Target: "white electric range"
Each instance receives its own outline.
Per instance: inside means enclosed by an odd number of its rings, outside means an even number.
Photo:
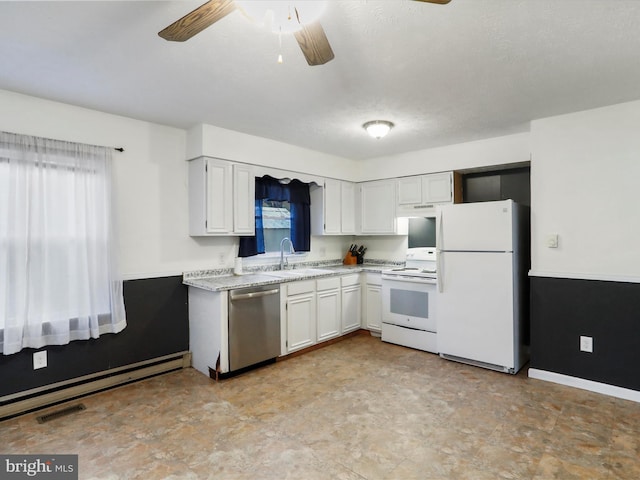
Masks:
[[[408,250],[405,267],[382,272],[382,294],[383,304],[381,338],[385,341],[438,354],[437,341],[437,298],[438,292],[436,248],[414,248]]]

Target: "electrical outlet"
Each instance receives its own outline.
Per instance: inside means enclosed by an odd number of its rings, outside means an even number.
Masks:
[[[33,370],[47,367],[47,351],[45,350],[43,351],[35,352],[33,355]]]
[[[219,253],[219,259],[218,257],[219,265],[224,265],[225,263],[225,254],[223,253]]]
[[[593,337],[584,336],[580,336],[580,351],[591,353],[593,352]]]
[[[548,234],[546,238],[546,243],[548,248],[558,248],[558,234]]]

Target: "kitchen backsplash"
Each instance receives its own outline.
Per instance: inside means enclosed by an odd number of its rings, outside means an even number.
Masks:
[[[233,268],[222,268],[218,269],[197,270],[183,273],[183,280],[228,275],[233,274]],[[342,265],[342,259],[327,260],[290,263],[288,269],[323,267],[328,267]],[[243,266],[243,273],[248,274],[279,270],[279,263],[273,263],[271,264],[263,264],[259,265]],[[400,266],[404,265],[404,261],[381,259],[366,259],[364,265],[389,265]]]

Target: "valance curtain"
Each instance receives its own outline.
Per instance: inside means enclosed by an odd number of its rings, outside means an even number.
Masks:
[[[125,328],[126,322],[121,279],[117,275],[111,214],[111,149],[9,133],[0,132],[0,351],[7,356],[27,347],[38,348],[48,345],[62,345],[74,340],[93,338],[105,333],[117,333]]]
[[[282,183],[277,179],[267,175],[255,179],[255,237],[240,237],[239,257],[253,256],[265,252],[262,212],[262,204],[263,200],[282,201],[287,201],[290,205],[291,231],[291,241],[296,252],[310,251],[310,203],[309,184],[300,181],[295,179],[286,184]]]

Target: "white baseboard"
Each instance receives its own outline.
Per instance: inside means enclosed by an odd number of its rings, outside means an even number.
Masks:
[[[633,390],[593,381],[580,378],[537,369],[528,368],[528,377],[551,382],[590,391],[640,403],[640,391]]]

